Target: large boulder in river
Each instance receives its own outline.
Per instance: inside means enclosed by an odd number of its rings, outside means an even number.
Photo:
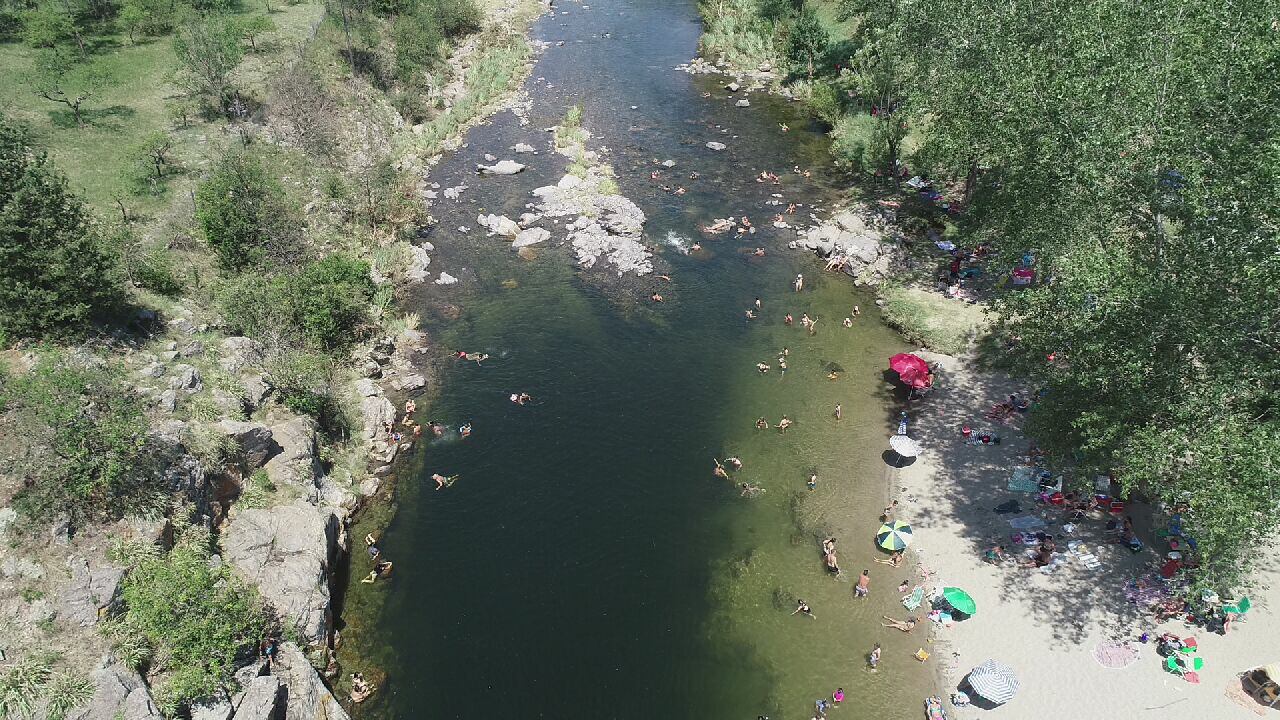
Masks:
[[[249,581],[255,584],[261,594],[281,615],[303,641],[312,644],[324,643],[331,628],[331,612],[329,578],[339,548],[340,522],[333,508],[312,506],[304,500],[268,509],[252,508],[239,510],[220,536],[224,559]]]
[[[529,228],[519,232],[512,244],[512,248],[518,249],[540,243],[550,238],[550,232],[542,228]]]
[[[706,143],[706,147],[714,151],[721,151],[725,150],[727,146],[723,143],[715,141],[711,141]]]
[[[505,216],[490,214],[477,216],[477,223],[482,226],[488,229],[491,233],[515,238],[519,234],[520,230],[518,223]]]
[[[502,160],[492,165],[477,164],[477,169],[481,174],[500,175],[512,175],[521,172],[526,166],[512,160]]]

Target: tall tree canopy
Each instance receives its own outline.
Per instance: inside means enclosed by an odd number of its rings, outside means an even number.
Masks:
[[[31,146],[23,131],[0,118],[0,333],[15,337],[38,337],[61,332],[82,324],[96,312],[112,308],[122,299],[122,279],[116,256],[105,248],[101,235],[80,198],[70,191],[65,180],[50,164],[43,153]]]
[[[1122,484],[1186,509],[1187,520],[1203,547],[1205,584],[1227,584],[1238,578],[1255,540],[1275,530],[1280,516],[1280,239],[1277,235],[1280,163],[1277,2],[1223,3],[1206,0],[1104,0],[1089,2],[1015,0],[995,5],[946,0],[919,3],[894,0],[898,7],[891,35],[904,62],[908,111],[926,146],[918,160],[939,174],[977,177],[976,195],[962,226],[970,243],[990,242],[1004,270],[1026,252],[1034,253],[1042,282],[1032,289],[1007,293],[997,300],[1014,364],[1047,390],[1031,429],[1049,448],[1089,469],[1115,470]]]

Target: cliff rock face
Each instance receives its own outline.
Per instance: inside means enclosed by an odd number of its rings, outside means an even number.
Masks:
[[[311,644],[320,644],[326,641],[331,629],[332,613],[330,599],[329,576],[338,552],[341,527],[337,511],[328,507],[318,507],[298,499],[292,504],[266,509],[246,509],[238,512],[224,530],[221,538],[225,559],[245,578],[257,586],[263,597],[293,625],[302,639]]]
[[[283,643],[272,671],[284,682],[286,702],[284,720],[348,720],[348,716],[297,645],[293,643]],[[236,720],[241,720],[237,713]]]

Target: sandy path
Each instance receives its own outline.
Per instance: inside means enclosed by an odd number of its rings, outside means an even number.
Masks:
[[[994,424],[982,416],[992,404],[1023,388],[998,373],[974,370],[960,359],[920,352],[927,359],[944,363],[944,380],[935,395],[915,405],[911,433],[928,450],[920,459],[891,477],[903,505],[898,515],[913,522],[915,558],[936,573],[927,585],[956,585],[969,591],[977,603],[978,615],[937,632],[933,648],[944,691],[951,692],[967,671],[991,656],[1014,668],[1023,687],[1014,701],[994,709],[951,709],[951,718],[1027,718],[1068,720],[1157,717],[1163,720],[1248,718],[1263,715],[1263,707],[1228,697],[1228,686],[1239,687],[1238,672],[1280,659],[1280,622],[1267,606],[1276,593],[1270,581],[1279,575],[1273,567],[1259,574],[1251,615],[1224,637],[1188,629],[1180,622],[1166,623],[1161,629],[1198,638],[1205,663],[1198,686],[1165,672],[1153,645],[1140,645],[1140,659],[1123,669],[1105,669],[1091,656],[1097,643],[1114,638],[1131,639],[1152,628],[1123,597],[1124,583],[1157,559],[1150,549],[1136,556],[1119,546],[1101,543],[1104,520],[1092,518],[1070,536],[1089,545],[1104,564],[1100,570],[1089,570],[1076,559],[1049,575],[1033,570],[982,563],[981,553],[997,541],[1006,543],[1013,529],[991,508],[1016,497],[1025,512],[1040,513],[1032,495],[1008,491],[1006,483],[1028,443],[1015,427]],[[964,425],[996,429],[1005,438],[1001,446],[965,446],[959,430]],[[1280,709],[1266,716],[1280,718]]]

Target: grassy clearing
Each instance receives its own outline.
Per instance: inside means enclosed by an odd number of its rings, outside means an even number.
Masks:
[[[78,128],[64,106],[38,98],[31,90],[29,78],[37,51],[19,42],[0,44],[0,99],[6,114],[28,126],[38,144],[46,148],[75,191],[81,192],[92,206],[106,214],[116,213],[115,197],[121,196],[132,213],[153,216],[172,202],[165,196],[135,195],[131,191],[140,158],[138,146],[152,132],[169,132],[174,139],[173,155],[182,169],[183,176],[171,182],[170,194],[184,192],[192,174],[206,165],[209,156],[225,131],[225,121],[205,122],[197,118],[185,128],[172,114],[184,99],[171,78],[177,62],[170,37],[142,38],[132,45],[124,34],[103,37],[97,54],[115,82],[91,102],[88,125]],[[257,41],[258,51],[248,53],[233,77],[236,85],[256,97],[264,97],[267,79],[285,53],[308,37],[324,12],[321,3],[273,6],[276,11],[268,15],[278,28]],[[256,7],[240,14],[246,16],[266,14]]]
[[[973,342],[985,334],[990,322],[982,305],[949,299],[937,293],[910,286],[885,286],[879,293],[884,300],[883,313],[886,322],[900,332],[910,341],[919,343],[932,350],[953,355],[966,353]]]

